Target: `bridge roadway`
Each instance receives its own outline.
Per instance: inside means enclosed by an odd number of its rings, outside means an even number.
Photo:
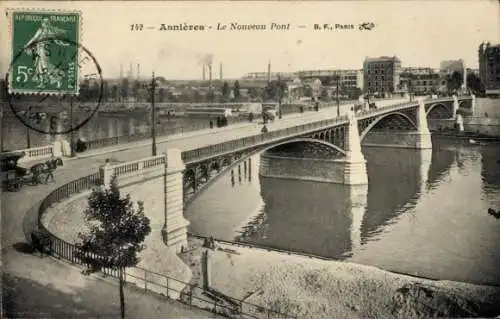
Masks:
[[[4,270],[8,273],[21,278],[35,281],[44,286],[48,286],[57,281],[62,284],[75,280],[72,276],[81,277],[79,271],[63,266],[52,260],[43,260],[18,250],[20,244],[25,243],[22,227],[36,222],[36,216],[32,214],[25,215],[27,211],[39,204],[51,191],[71,181],[97,171],[99,166],[103,164],[106,158],[110,158],[125,162],[142,158],[151,154],[151,141],[143,141],[91,151],[72,159],[67,159],[64,166],[57,169],[54,175],[56,181],[47,185],[27,186],[17,192],[5,192],[1,194],[2,205],[1,228],[2,238],[2,257],[0,261]],[[255,122],[235,125],[229,127],[198,131],[182,135],[159,138],[157,148],[159,154],[170,148],[177,148],[183,151],[253,135],[260,134],[262,125]],[[318,112],[312,112],[288,115],[267,125],[270,131],[336,117],[336,107],[322,109]],[[400,103],[406,100],[377,101],[379,107]],[[344,115],[351,105],[341,105],[341,115]],[[63,289],[75,289],[75,287],[67,287]],[[88,279],[79,279],[77,281],[82,282]]]
[[[26,186],[19,192],[4,192],[1,197],[3,204],[2,229],[2,233],[7,235],[2,237],[4,247],[8,247],[17,242],[23,241],[23,236],[21,228],[23,214],[57,187],[76,179],[98,171],[100,165],[104,164],[106,157],[114,160],[124,162],[131,161],[146,157],[151,154],[151,140],[123,145],[110,147],[84,153],[75,158],[66,159],[64,166],[57,169],[55,173],[56,182],[45,186]],[[190,150],[209,145],[253,135],[260,134],[262,125],[255,122],[234,125],[228,127],[205,130],[167,137],[159,140],[157,144],[157,151],[159,155],[169,148],[177,148],[183,151]],[[316,112],[289,115],[268,124],[267,128],[271,131],[336,117],[336,108],[326,108]],[[388,100],[377,102],[380,107],[400,103],[406,100]],[[342,105],[341,110],[341,115],[345,114],[350,105]]]

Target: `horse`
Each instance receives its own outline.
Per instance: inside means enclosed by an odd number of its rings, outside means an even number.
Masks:
[[[45,181],[47,184],[49,176],[53,178],[52,171],[56,169],[59,166],[63,166],[63,162],[61,158],[54,158],[49,160],[44,163],[38,163],[34,165],[29,169],[32,174],[32,183],[33,185],[37,185],[43,181],[39,180],[42,178],[43,174],[47,174]]]
[[[491,208],[488,209],[488,214],[489,214],[496,218],[496,219],[500,219],[500,211],[498,211],[498,212]]]

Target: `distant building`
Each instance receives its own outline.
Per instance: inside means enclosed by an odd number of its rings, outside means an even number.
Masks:
[[[441,62],[440,65],[440,70],[442,73],[451,74],[456,71],[462,73],[464,72],[465,66],[464,61],[461,59],[457,60],[446,60]]]
[[[307,82],[308,80],[319,79],[325,83],[330,82],[331,85],[337,85],[335,80],[338,75],[339,79],[339,85],[346,89],[352,89],[356,88],[363,89],[363,71],[358,69],[332,69],[328,70],[322,69],[324,70],[304,70],[297,72],[298,77],[302,80]]]
[[[492,46],[488,43],[479,45],[479,76],[483,84],[487,94],[500,94],[500,44]]]
[[[417,95],[423,95],[432,93],[436,93],[439,89],[441,84],[441,77],[439,71],[428,67],[407,67],[402,69],[400,76],[400,90],[407,92],[411,92]]]
[[[400,59],[395,56],[391,57],[383,56],[384,57],[372,58],[366,58],[363,65],[364,79],[364,92],[385,95],[390,95],[393,93],[398,91],[400,83],[401,63]]]
[[[295,76],[296,72],[270,72],[272,73],[264,72],[253,72],[247,74],[241,78],[241,80],[248,81],[260,81],[267,82],[269,76],[269,80],[272,81],[277,80],[279,76],[280,78],[284,80],[292,80]]]
[[[440,84],[441,88],[446,87],[447,79],[455,72],[457,72],[461,74],[463,78],[462,83],[462,88],[465,88],[466,82],[466,67],[464,62],[462,58],[457,60],[446,60],[441,62],[440,65]]]

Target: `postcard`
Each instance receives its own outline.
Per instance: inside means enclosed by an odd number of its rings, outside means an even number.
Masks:
[[[9,318],[373,318],[494,317],[500,313],[500,9],[496,1],[5,1],[1,3],[0,116],[2,314]]]

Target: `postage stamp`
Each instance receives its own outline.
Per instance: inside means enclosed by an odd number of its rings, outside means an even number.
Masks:
[[[80,43],[81,29],[81,17],[79,12],[51,11],[9,11],[11,31],[11,58],[12,63],[9,75],[9,93],[22,94],[52,94],[56,95],[67,94],[78,94],[79,85],[79,70],[77,66],[79,57],[79,51],[77,46],[72,44]]]
[[[82,19],[81,12],[33,10],[7,11],[11,22],[12,56],[10,67],[6,79],[9,89],[8,101],[13,114],[28,128],[40,133],[53,135],[66,134],[79,129],[89,121],[96,113],[100,105],[103,89],[103,84],[101,68],[93,54],[79,42],[81,38],[81,25]],[[82,98],[81,85],[92,87],[92,97],[87,94]]]

